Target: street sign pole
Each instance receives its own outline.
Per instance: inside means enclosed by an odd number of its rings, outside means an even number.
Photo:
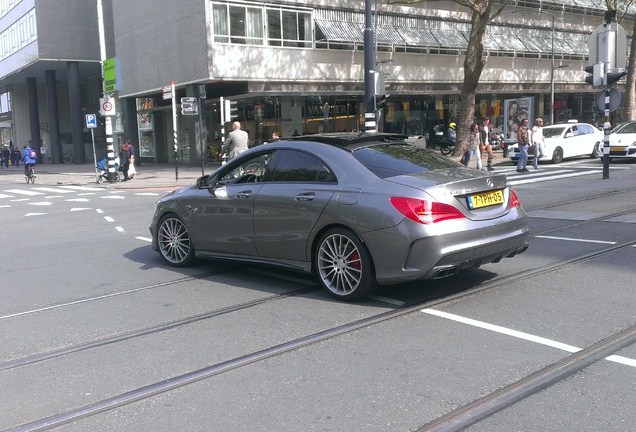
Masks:
[[[177,120],[176,95],[175,84],[173,80],[171,83],[172,105],[173,128],[174,146],[175,171],[175,181],[178,181],[178,165],[177,161],[178,155],[178,143]]]
[[[220,100],[220,110],[221,132],[221,150],[225,140],[225,107],[224,103],[225,103],[224,99],[221,95]],[[223,154],[221,152],[220,154],[222,161],[222,166],[225,162],[225,159],[222,158]]]
[[[199,97],[198,99],[199,109],[199,117],[198,121],[199,131],[199,136],[201,151],[201,162],[202,176],[206,175],[205,174],[205,162],[207,158],[207,153],[205,147],[205,141],[203,135],[204,130],[203,125],[203,118],[202,113],[204,106],[204,102],[203,98]]]
[[[96,154],[95,142],[94,133],[94,129],[97,125],[97,119],[95,114],[86,114],[86,125],[91,131],[92,145],[95,169],[96,181],[98,180],[99,176],[97,167]]]
[[[105,37],[104,18],[102,0],[97,0],[98,25],[100,46],[100,55],[104,102],[101,104],[100,109],[103,110],[105,104],[109,102],[109,97],[106,91],[106,82],[104,78],[104,63],[107,58]],[[109,183],[114,184],[116,181],[115,156],[114,145],[114,140],[111,127],[110,131],[107,127],[106,134],[108,166],[108,175]],[[97,162],[95,159],[95,166]],[[107,115],[111,113],[106,113]]]

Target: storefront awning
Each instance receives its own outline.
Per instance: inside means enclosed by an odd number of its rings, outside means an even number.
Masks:
[[[362,24],[353,22],[324,20],[322,19],[316,19],[315,22],[318,28],[319,33],[317,36],[317,40],[323,40],[343,42],[356,42],[363,43],[364,39],[363,35],[364,29]]]
[[[438,46],[452,48],[466,49],[468,46],[469,35],[468,32],[462,31],[457,31],[441,30],[436,29],[432,33],[438,42]]]
[[[439,43],[433,35],[431,31],[427,29],[419,28],[412,28],[396,27],[396,30],[402,38],[407,46],[432,47],[438,47]]]

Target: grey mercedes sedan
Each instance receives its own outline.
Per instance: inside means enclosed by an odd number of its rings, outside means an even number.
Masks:
[[[505,175],[468,168],[436,152],[407,143],[404,136],[378,133],[336,133],[296,137],[262,145],[247,151],[210,174],[199,178],[195,185],[174,191],[157,201],[151,226],[152,246],[170,266],[188,266],[198,258],[236,261],[278,266],[315,274],[320,284],[335,298],[350,301],[364,298],[378,286],[451,276],[462,270],[512,257],[527,250],[527,216]]]

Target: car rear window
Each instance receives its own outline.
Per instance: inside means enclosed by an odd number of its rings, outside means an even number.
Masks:
[[[543,133],[545,138],[559,137],[563,134],[565,127],[552,127],[548,128],[543,128]]]
[[[459,166],[457,162],[438,153],[431,150],[408,144],[382,144],[358,149],[353,152],[353,156],[363,165],[373,173],[381,178],[386,178],[401,175],[417,173],[440,169],[456,168]]]

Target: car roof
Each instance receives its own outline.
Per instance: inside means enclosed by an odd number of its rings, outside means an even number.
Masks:
[[[365,147],[370,144],[387,143],[404,143],[408,137],[400,134],[384,133],[356,132],[335,132],[329,133],[306,135],[291,137],[284,137],[280,141],[303,141],[318,142],[332,145],[340,147],[355,148]]]
[[[552,125],[544,126],[544,130],[545,128],[564,127],[568,127],[578,125],[585,125],[592,126],[591,124],[582,122],[568,122],[566,123],[560,123]]]

